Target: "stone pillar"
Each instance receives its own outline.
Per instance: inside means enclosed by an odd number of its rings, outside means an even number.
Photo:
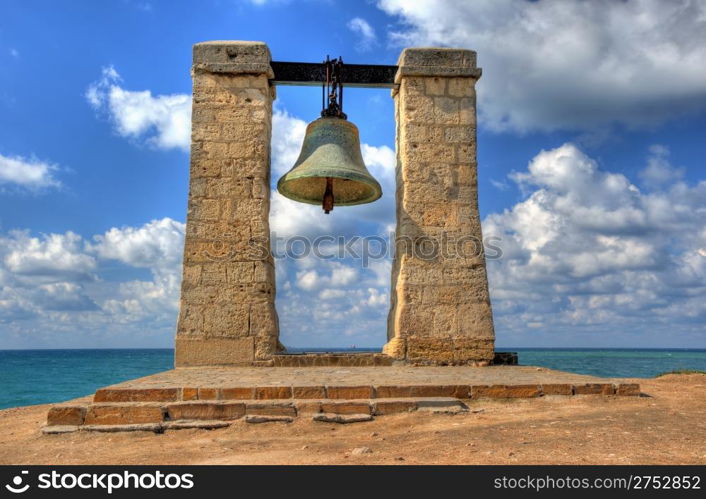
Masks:
[[[193,101],[190,179],[180,309],[176,339],[176,366],[248,365],[269,363],[278,346],[278,321],[274,305],[275,293],[274,265],[270,249],[269,217],[271,116],[274,91],[268,80],[273,77],[269,48],[262,42],[213,41],[196,44],[193,50]]]
[[[397,220],[396,251],[392,274],[391,307],[388,323],[388,341],[382,352],[413,364],[487,364],[494,356],[494,329],[488,289],[477,195],[475,83],[482,73],[476,66],[476,53],[469,50],[434,48],[404,49],[399,60],[396,81],[400,88],[394,90],[396,121],[397,179]]]

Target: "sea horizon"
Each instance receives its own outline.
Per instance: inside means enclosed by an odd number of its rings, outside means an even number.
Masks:
[[[706,347],[598,347],[571,347],[573,346],[551,347],[536,346],[530,347],[507,347],[499,346],[494,349],[499,352],[503,351],[526,350],[619,350],[633,351],[635,350],[678,351],[706,351]],[[174,347],[84,347],[78,348],[0,348],[0,352],[15,351],[74,351],[115,350],[174,350]],[[340,352],[359,351],[363,352],[376,351],[381,351],[383,347],[357,347],[288,347],[286,351],[307,352]]]
[[[60,348],[0,349],[0,381],[5,389],[0,393],[0,409],[28,405],[60,402],[92,394],[99,388],[172,369],[174,362],[174,348]],[[706,371],[706,348],[612,347],[497,347],[497,351],[513,351],[519,353],[519,364],[544,367],[564,371],[603,377],[648,378],[673,370],[695,370]],[[290,353],[315,352],[361,352],[380,351],[380,348],[321,348],[289,347]]]

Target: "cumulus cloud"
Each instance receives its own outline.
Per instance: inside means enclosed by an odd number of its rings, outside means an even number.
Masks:
[[[355,262],[327,261],[316,261],[313,268],[299,270],[295,272],[296,286],[279,285],[277,307],[280,320],[281,338],[285,345],[297,347],[348,347],[354,345],[366,347],[380,347],[386,340],[386,318],[389,306],[389,275],[384,283],[377,282],[374,274],[356,266]]]
[[[697,344],[706,316],[706,261],[702,251],[706,246],[706,231],[703,222],[706,211],[706,181],[689,186],[677,176],[643,191],[623,175],[606,171],[573,144],[565,144],[555,149],[539,152],[525,170],[509,176],[526,192],[526,199],[501,213],[490,214],[483,222],[484,237],[501,237],[502,258],[489,261],[489,277],[498,333],[506,341],[527,344],[528,327],[541,331],[547,344],[561,344],[564,331],[572,330],[569,343],[581,343],[581,332],[587,332],[583,344],[609,344],[616,341],[615,332],[621,331],[620,341],[628,341],[635,335],[641,344]],[[653,146],[644,173],[654,170],[654,161],[659,161],[662,168],[674,170],[666,161],[667,149]],[[599,341],[590,334],[601,336]]]
[[[654,188],[658,188],[662,186],[682,179],[685,172],[683,168],[676,168],[671,165],[669,161],[669,150],[664,146],[657,144],[650,147],[650,155],[647,166],[640,172],[640,178],[647,187]]]
[[[85,98],[94,109],[109,116],[118,134],[131,139],[142,140],[154,147],[162,149],[180,149],[188,152],[190,144],[191,112],[191,96],[184,94],[161,95],[153,96],[150,90],[138,91],[127,90],[121,86],[122,79],[113,66],[102,68],[102,77],[86,89]]]
[[[347,25],[348,29],[358,36],[358,40],[357,49],[360,51],[368,51],[377,44],[377,37],[374,28],[364,19],[360,17],[355,17],[350,20]]]
[[[160,267],[172,267],[181,260],[182,256],[185,225],[170,218],[165,218],[160,220],[154,220],[140,227],[132,227],[112,228],[104,234],[94,236],[95,244],[90,245],[90,249],[96,253],[100,258],[117,260],[131,266],[147,268]]]
[[[706,6],[703,2],[644,0],[617,2],[606,0],[587,2],[578,0],[562,1],[519,2],[512,0],[475,1],[451,0],[422,0],[411,2],[400,0],[378,0],[378,7],[400,20],[402,26],[389,33],[392,43],[405,46],[446,46],[465,47],[476,50],[484,73],[478,85],[480,119],[492,129],[520,131],[567,129],[583,130],[617,123],[633,126],[649,126],[686,112],[705,110],[706,106],[706,45],[702,41],[706,25]]]
[[[81,280],[91,279],[96,268],[96,262],[93,257],[83,252],[83,239],[72,231],[64,234],[50,234],[39,237],[31,237],[28,231],[13,231],[6,237],[2,237],[3,254],[3,262],[6,270],[17,276],[34,276],[50,278]]]
[[[18,187],[34,191],[50,188],[57,188],[61,186],[61,182],[54,177],[59,168],[54,164],[33,158],[27,158],[19,156],[5,156],[0,153],[0,187],[7,186]]]
[[[96,304],[83,292],[86,283],[96,280],[97,261],[91,256],[85,253],[82,238],[75,233],[69,232],[62,234],[44,234],[38,237],[32,237],[28,231],[13,231],[8,234],[0,235],[0,323],[4,323],[36,317],[42,313],[49,313],[60,310],[93,310]]]
[[[4,324],[0,345],[26,347],[44,343],[48,346],[99,344],[108,341],[108,345],[122,344],[123,338],[131,338],[132,344],[143,344],[160,333],[162,346],[171,341],[178,305],[184,225],[168,218],[152,221],[140,227],[113,228],[88,240],[75,233],[31,235],[28,231],[14,231],[0,236],[0,323]],[[145,269],[149,271],[150,278],[134,278]],[[64,332],[69,335],[63,340],[55,336]]]

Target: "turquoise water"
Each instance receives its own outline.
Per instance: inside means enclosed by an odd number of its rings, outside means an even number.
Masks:
[[[64,401],[93,393],[97,389],[104,386],[170,369],[173,365],[173,349],[136,349],[132,350],[52,350],[0,351],[0,408]],[[576,373],[610,377],[651,377],[664,372],[677,369],[694,369],[706,371],[706,350],[569,349],[536,349],[502,348],[503,351],[518,351],[520,364],[542,366]]]
[[[706,371],[706,349],[563,349],[508,348],[499,350],[516,351],[519,355],[519,363],[525,365],[536,365],[575,373],[606,377],[632,377],[649,378],[668,371],[684,369],[689,369]]]
[[[0,351],[0,408],[63,401],[93,393],[97,389],[104,386],[170,369],[173,367],[173,349],[99,350],[10,350]]]

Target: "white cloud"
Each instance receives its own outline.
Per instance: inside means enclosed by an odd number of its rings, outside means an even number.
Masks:
[[[96,268],[96,260],[83,252],[83,241],[80,236],[72,232],[44,235],[40,237],[31,237],[27,231],[12,231],[9,236],[0,238],[4,251],[3,259],[4,267],[10,272],[18,276],[25,276],[54,277],[59,279],[70,278],[76,280],[84,280],[91,279]]]
[[[306,271],[302,271],[297,273],[297,286],[302,289],[309,291],[314,289],[318,287],[321,280],[319,274],[314,270],[308,270]]]
[[[366,305],[372,307],[389,307],[389,301],[387,293],[381,293],[378,289],[374,288],[368,288],[368,297],[361,304]]]
[[[359,17],[355,17],[348,22],[347,27],[358,36],[358,41],[357,48],[361,51],[367,51],[377,44],[377,37],[374,28],[364,19]]]
[[[48,284],[40,285],[34,291],[34,303],[40,306],[43,311],[88,311],[97,310],[98,307],[94,301],[85,294],[83,288],[79,284],[68,282],[56,282]]]
[[[31,190],[39,190],[49,188],[57,188],[61,186],[61,182],[56,179],[53,175],[59,170],[56,165],[33,158],[26,158],[19,156],[5,156],[0,153],[0,186],[6,185],[23,188]]]
[[[135,267],[173,267],[182,257],[185,225],[169,218],[154,220],[140,227],[133,227],[113,228],[102,235],[94,236],[95,244],[90,247],[100,258],[117,260]]]
[[[151,269],[152,281],[135,280],[120,283],[117,295],[105,301],[104,308],[124,322],[130,322],[147,320],[151,317],[160,318],[165,321],[171,321],[178,307],[185,225],[169,218],[154,220],[140,227],[132,227],[112,228],[104,234],[92,237],[96,243],[88,246],[89,250],[105,260],[116,260],[132,267]]]
[[[141,345],[162,346],[171,343],[178,306],[184,225],[168,218],[152,221],[140,227],[113,228],[100,235],[92,236],[92,243],[72,232],[31,236],[28,231],[15,231],[0,236],[0,323],[2,327],[0,346],[26,347],[44,345],[48,347],[114,345],[129,346]],[[148,268],[151,278],[137,277]]]
[[[340,299],[345,297],[347,293],[341,289],[324,289],[318,295],[320,299],[325,300]]]
[[[647,187],[658,188],[663,185],[682,179],[685,173],[683,168],[674,168],[669,162],[669,150],[665,147],[661,145],[654,145],[650,147],[651,154],[649,158],[647,167],[640,172],[640,177]]]
[[[489,278],[498,334],[508,344],[530,344],[526,327],[532,322],[546,344],[609,344],[623,341],[622,346],[638,345],[703,344],[703,324],[706,319],[706,261],[701,252],[706,246],[706,231],[703,222],[706,212],[706,180],[690,186],[675,177],[651,190],[641,191],[623,175],[602,170],[595,161],[572,144],[537,154],[525,171],[510,175],[527,194],[526,199],[501,213],[490,214],[483,222],[484,237],[501,237],[502,258],[489,261]],[[667,149],[652,147],[646,171],[651,171],[655,161],[664,162],[661,167],[674,170],[666,161]]]
[[[355,282],[358,277],[358,271],[353,267],[349,266],[337,261],[328,261],[312,258],[304,265],[310,268],[312,264],[317,267],[314,269],[308,268],[296,273],[297,279],[296,283],[299,288],[306,291],[311,291],[319,289],[323,287],[332,288],[336,288],[345,287]],[[324,269],[330,269],[329,275],[322,275]],[[333,295],[328,295],[329,298]]]
[[[566,129],[584,130],[617,122],[632,126],[648,126],[681,114],[706,109],[706,46],[702,37],[706,29],[706,3],[687,0],[665,2],[658,0],[636,0],[625,2],[606,0],[587,2],[578,0],[562,1],[519,2],[511,0],[474,1],[454,0],[378,0],[378,6],[387,13],[398,17],[403,26],[389,34],[394,44],[405,46],[452,46],[475,49],[484,74],[478,85],[479,116],[486,125],[494,129],[520,131]]]
[[[190,145],[191,113],[191,96],[184,94],[161,95],[153,96],[150,90],[138,91],[126,90],[120,86],[121,77],[112,65],[102,69],[102,75],[100,79],[89,86],[85,94],[86,99],[92,107],[98,111],[108,114],[118,134],[128,138],[145,140],[148,144],[161,149],[180,149],[188,152]]]

